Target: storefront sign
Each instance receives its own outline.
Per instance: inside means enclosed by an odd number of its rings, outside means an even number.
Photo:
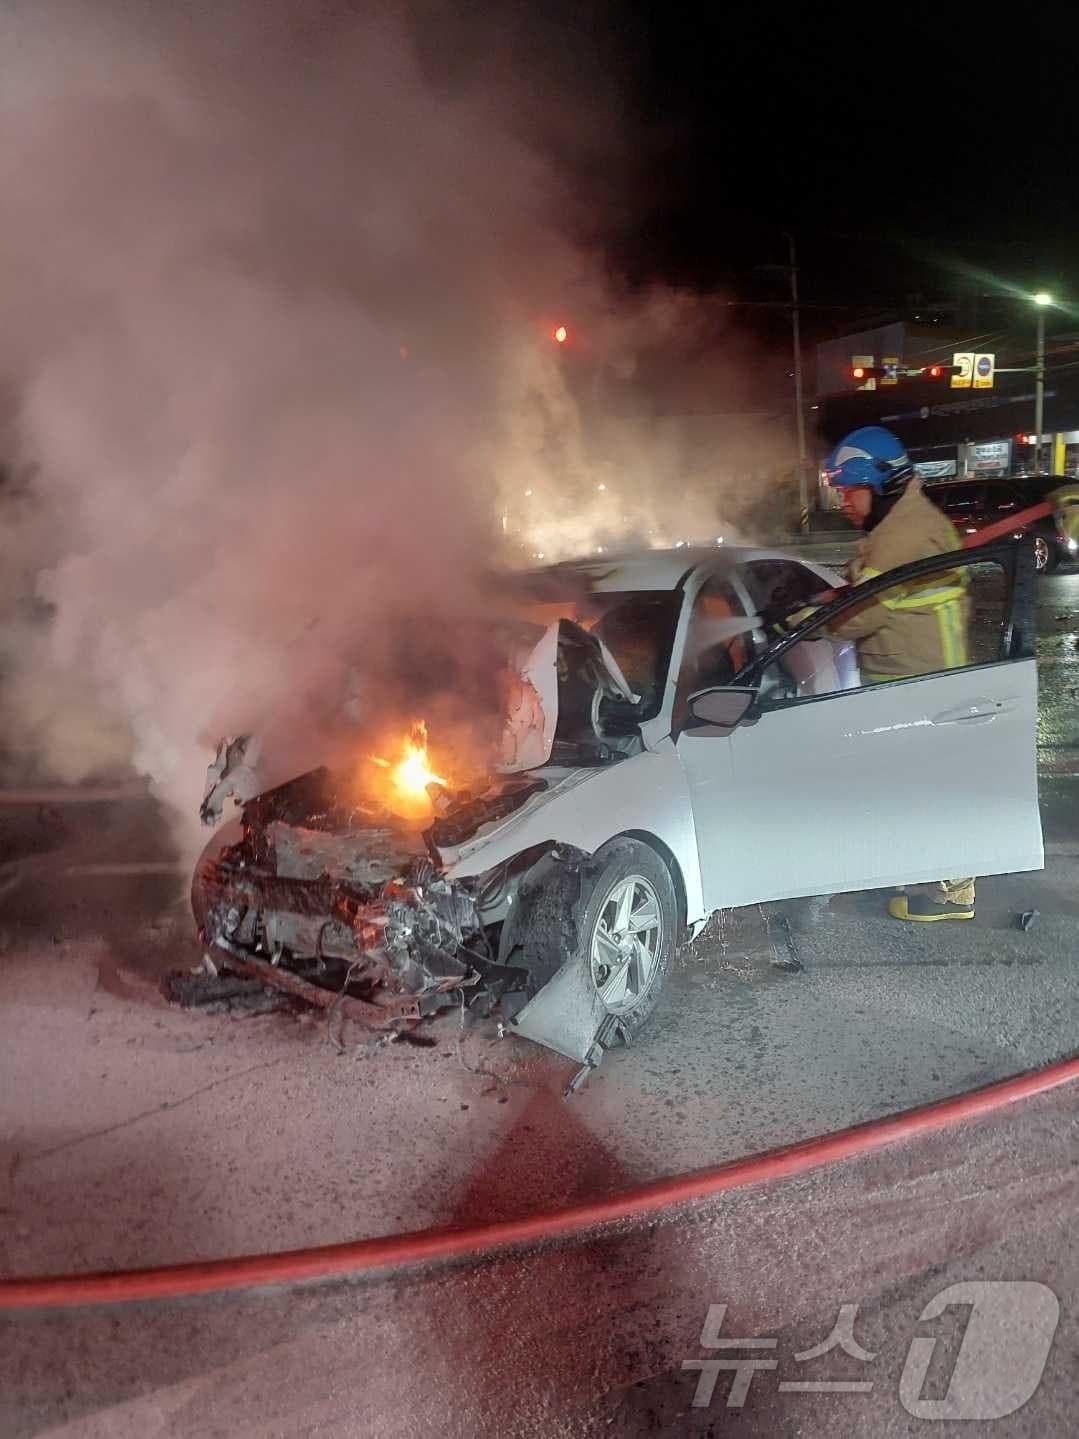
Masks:
[[[969,466],[972,471],[979,474],[1005,474],[1009,470],[1011,451],[1011,442],[1007,440],[971,444],[969,451]]]
[[[955,459],[916,459],[914,463],[914,473],[922,479],[950,479],[955,472]]]

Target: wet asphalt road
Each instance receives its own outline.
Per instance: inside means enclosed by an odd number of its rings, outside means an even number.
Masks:
[[[1040,582],[1038,612],[1039,708],[1039,767],[1044,780],[1058,774],[1079,774],[1079,574],[1069,573],[1051,576]]]

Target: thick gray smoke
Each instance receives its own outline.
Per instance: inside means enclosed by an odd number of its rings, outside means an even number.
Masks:
[[[589,545],[596,534],[651,527],[637,512],[649,454],[662,457],[662,483],[676,479],[678,446],[619,429],[606,460],[626,475],[625,505],[568,529],[523,508],[524,490],[570,481],[576,500],[604,493],[546,328],[568,302],[620,356],[656,326],[651,301],[616,315],[589,267],[553,224],[563,210],[561,180],[508,122],[505,74],[484,89],[436,86],[421,71],[411,31],[396,8],[278,3],[159,7],[41,1],[6,7],[0,26],[6,85],[0,100],[0,368],[13,403],[4,537],[7,749],[71,780],[131,761],[183,812],[196,809],[207,759],[219,734],[268,727],[298,761],[345,698],[362,724],[390,699],[404,713],[429,683],[469,688],[475,677],[453,643],[485,609],[484,575],[507,531],[530,549]]]

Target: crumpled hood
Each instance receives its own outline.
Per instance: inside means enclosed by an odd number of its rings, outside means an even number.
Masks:
[[[550,761],[559,719],[560,673],[592,687],[597,704],[605,695],[633,704],[640,698],[633,693],[615,659],[603,641],[570,619],[562,618],[551,623],[531,645],[521,644],[511,661],[512,674],[506,708],[507,712],[497,769],[502,774],[515,774],[543,767]]]
[[[500,848],[509,840],[515,830],[531,825],[548,807],[603,771],[597,767],[563,768],[549,767],[520,778],[533,781],[520,787],[521,801],[509,812],[480,824],[458,843],[439,843],[434,831],[429,832],[443,866],[451,873],[456,866],[466,863],[469,870],[474,868],[470,861],[484,848],[498,842]]]

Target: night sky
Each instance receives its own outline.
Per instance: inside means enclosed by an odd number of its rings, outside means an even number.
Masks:
[[[658,279],[767,299],[783,281],[756,268],[786,260],[784,230],[796,233],[806,299],[835,306],[901,306],[912,295],[945,300],[994,288],[992,277],[1079,297],[1079,175],[1079,106],[1074,23],[1033,7],[1016,7],[1014,26],[995,21],[987,7],[906,4],[843,6],[837,15],[818,5],[708,4],[629,0],[614,6],[549,2],[546,6],[509,6],[522,20],[521,52],[530,56],[557,106],[559,84],[616,90],[623,146],[617,166],[598,153],[592,175],[580,153],[574,157],[583,179],[578,227],[593,225],[616,273],[635,283]],[[840,310],[816,315],[821,328],[844,328]],[[598,221],[588,206],[592,188],[604,198]],[[535,16],[541,8],[544,43],[535,45]]]
[[[635,99],[653,150],[642,195],[646,211],[638,237],[625,236],[626,255],[641,266],[700,284],[739,282],[747,269],[781,247],[776,232],[791,227],[798,236],[807,283],[823,301],[876,300],[915,291],[944,295],[986,281],[953,268],[970,265],[1022,282],[1077,292],[1079,209],[1079,96],[1075,19],[1052,20],[1042,7],[1014,7],[1014,26],[995,24],[987,7],[880,4],[840,7],[837,15],[818,5],[667,5],[634,5]]]

